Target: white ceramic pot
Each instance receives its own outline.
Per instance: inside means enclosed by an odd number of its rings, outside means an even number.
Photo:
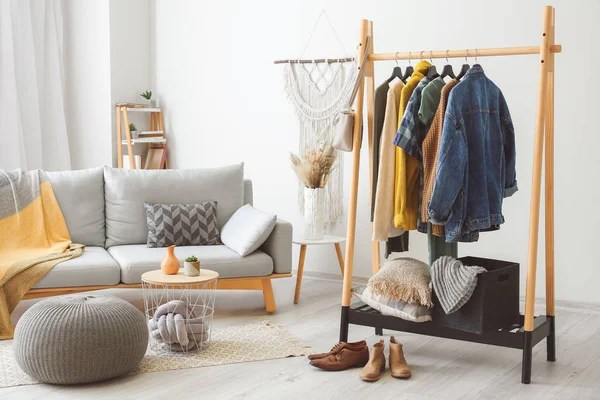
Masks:
[[[305,231],[305,239],[310,240],[321,240],[324,236],[325,232],[324,221],[324,207],[325,193],[323,188],[318,188],[314,189],[310,188],[304,188],[304,209]]]
[[[184,261],[184,274],[187,276],[199,276],[200,272],[200,263],[199,261],[195,262],[190,262]]]

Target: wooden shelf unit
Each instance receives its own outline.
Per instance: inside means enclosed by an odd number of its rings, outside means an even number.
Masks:
[[[163,115],[161,108],[153,107],[132,107],[127,103],[117,103],[115,107],[116,109],[117,139],[118,168],[123,168],[123,150],[122,146],[127,146],[127,153],[129,157],[129,165],[131,169],[135,169],[135,160],[133,152],[133,145],[138,144],[150,144],[154,148],[166,148],[167,139],[164,135]],[[141,131],[141,134],[162,134],[162,137],[144,137],[132,138],[131,132],[129,126],[129,112],[135,112],[150,113],[150,131]],[[164,168],[168,169],[168,163],[165,158]],[[125,138],[123,138],[123,125],[124,123]]]

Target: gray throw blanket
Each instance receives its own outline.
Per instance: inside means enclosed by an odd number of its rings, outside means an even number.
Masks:
[[[483,272],[487,272],[485,268],[477,266],[464,266],[461,261],[449,256],[442,256],[433,263],[431,269],[431,279],[433,288],[442,307],[446,314],[450,314],[455,312],[461,308],[471,297],[477,285],[477,275]]]

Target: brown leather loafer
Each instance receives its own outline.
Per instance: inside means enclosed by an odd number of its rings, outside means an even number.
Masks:
[[[352,349],[361,348],[367,345],[366,340],[361,340],[363,341],[349,343],[345,342],[340,342],[333,347],[328,353],[320,353],[309,355],[308,358],[310,360],[320,359],[336,353],[343,348],[347,348]]]
[[[369,353],[368,346],[362,346],[364,347],[350,348],[342,348],[334,354],[329,355],[323,358],[311,360],[310,364],[318,368],[329,371],[339,371],[357,367],[362,367],[366,365],[369,360]]]

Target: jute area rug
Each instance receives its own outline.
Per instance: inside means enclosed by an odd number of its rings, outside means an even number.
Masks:
[[[266,321],[258,323],[217,329],[213,329],[211,336],[211,344],[207,349],[201,352],[193,352],[186,354],[177,353],[156,355],[152,351],[148,351],[137,370],[130,374],[135,374],[211,366],[276,359],[300,356],[307,354],[307,347],[302,344],[299,339],[286,330]],[[39,384],[39,382],[25,374],[17,364],[12,349],[12,340],[0,341],[0,388],[25,385]]]

